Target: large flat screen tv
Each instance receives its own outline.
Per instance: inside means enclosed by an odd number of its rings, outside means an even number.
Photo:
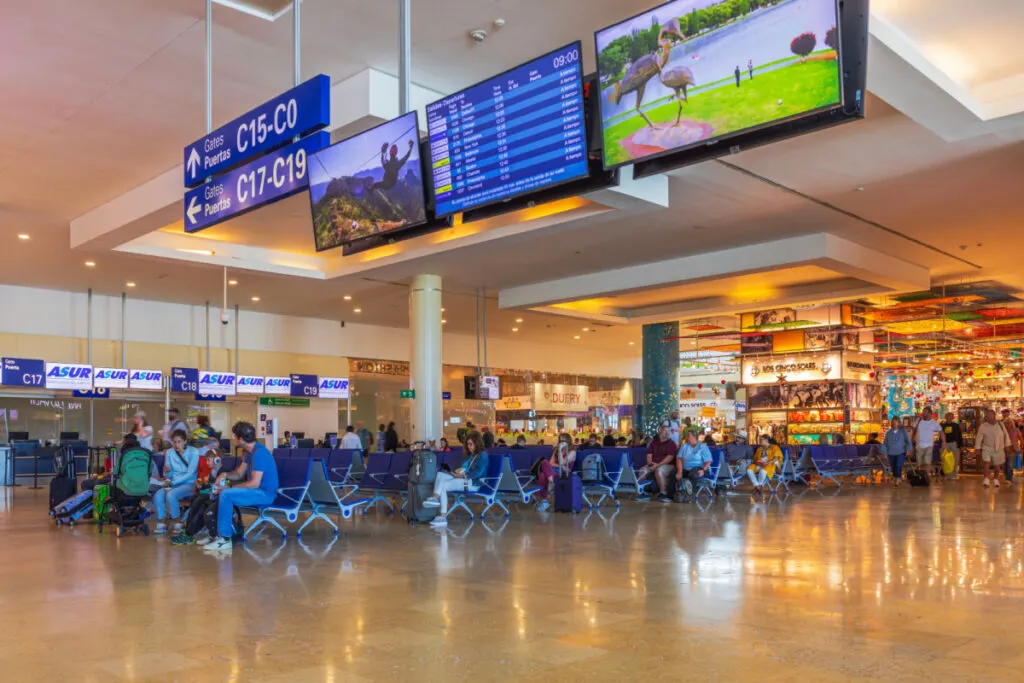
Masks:
[[[809,114],[842,106],[841,73],[837,0],[675,0],[595,33],[599,82],[604,166],[609,168],[661,156]]]
[[[327,250],[362,239],[424,224],[427,220],[422,168],[419,147],[418,114],[414,111],[337,143],[310,156],[309,167],[309,188],[315,244],[317,251]]]
[[[439,218],[508,199],[588,176],[588,169],[580,42],[575,42],[427,106],[427,125],[430,138],[431,164],[436,214]]]

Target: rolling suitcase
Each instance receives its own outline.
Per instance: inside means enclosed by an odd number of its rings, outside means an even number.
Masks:
[[[77,480],[74,478],[57,475],[50,481],[49,490],[49,505],[51,517],[55,514],[56,507],[76,494],[77,490]]]
[[[582,509],[583,505],[583,487],[581,479],[575,475],[567,477],[559,477],[555,479],[554,494],[554,508],[556,511],[563,512],[579,513]]]
[[[57,525],[66,524],[72,525],[79,520],[93,511],[93,491],[82,491],[59,503],[53,509],[52,514]]]
[[[409,524],[417,524],[428,523],[434,519],[438,512],[437,508],[423,506],[423,501],[433,495],[433,487],[437,473],[437,454],[428,450],[417,450],[412,455],[408,477],[408,495],[406,513],[406,518]]]

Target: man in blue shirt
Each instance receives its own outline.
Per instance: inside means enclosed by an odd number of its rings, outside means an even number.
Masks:
[[[233,511],[235,507],[242,507],[268,505],[276,498],[278,486],[278,475],[276,463],[271,453],[264,444],[257,442],[254,426],[247,422],[237,422],[231,430],[237,442],[245,452],[245,459],[249,464],[231,473],[221,473],[217,479],[218,500],[217,509],[217,524],[218,538],[205,547],[207,552],[220,553],[232,553]],[[230,488],[223,488],[227,482],[234,482]],[[247,472],[249,479],[244,479]]]
[[[676,478],[686,496],[692,496],[697,484],[704,476],[711,464],[712,457],[708,447],[705,443],[699,442],[696,431],[687,431],[686,440],[680,448],[676,463]]]

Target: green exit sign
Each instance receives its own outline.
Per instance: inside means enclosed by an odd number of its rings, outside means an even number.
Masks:
[[[415,399],[415,390],[411,389],[404,389],[400,391],[400,398],[407,399]]]
[[[269,396],[261,396],[259,399],[259,405],[277,407],[310,407],[310,399],[306,398]]]

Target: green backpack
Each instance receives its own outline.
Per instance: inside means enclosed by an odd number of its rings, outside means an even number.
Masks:
[[[149,481],[151,473],[152,455],[149,451],[142,448],[133,448],[122,453],[118,459],[116,479],[116,485],[126,496],[141,497],[149,494]]]

